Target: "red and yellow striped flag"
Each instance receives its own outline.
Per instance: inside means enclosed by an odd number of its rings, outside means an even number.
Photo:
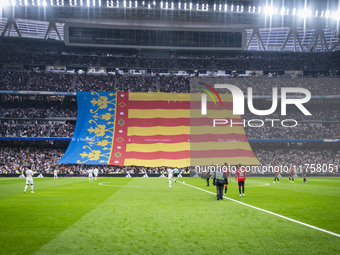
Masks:
[[[228,126],[213,127],[213,119],[232,119],[236,122],[241,122],[241,117],[232,115],[232,98],[226,95],[222,97],[223,106],[216,106],[208,100],[209,115],[202,117],[201,112],[200,94],[148,93],[136,93],[118,92],[117,96],[114,135],[109,163],[111,165],[131,165],[151,167],[165,166],[178,167],[218,164],[239,164],[254,165],[259,163],[248,142],[242,125],[232,127]]]

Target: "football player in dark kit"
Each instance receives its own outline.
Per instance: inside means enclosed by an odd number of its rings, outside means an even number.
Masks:
[[[227,164],[226,162],[222,168],[223,173],[224,172],[226,176],[225,181],[225,189],[224,193],[225,195],[227,193],[228,179],[229,176],[229,182],[231,182],[231,176],[230,171],[227,165]]]
[[[223,190],[224,186],[226,183],[226,177],[227,177],[224,171],[220,168],[215,171],[213,181],[213,185],[216,185],[216,188],[217,200],[223,200]]]

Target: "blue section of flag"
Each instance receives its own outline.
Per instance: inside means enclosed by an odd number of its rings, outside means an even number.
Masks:
[[[112,145],[114,138],[116,103],[116,92],[77,92],[78,115],[74,134],[67,150],[62,158],[58,163],[69,164],[67,163],[78,164],[108,164],[110,158]]]

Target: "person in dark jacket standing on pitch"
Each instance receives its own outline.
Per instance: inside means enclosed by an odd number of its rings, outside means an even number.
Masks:
[[[224,172],[223,172],[221,168],[220,168],[215,171],[213,180],[213,184],[217,186],[216,187],[217,200],[223,200],[223,189],[226,182],[226,180],[225,182],[226,176]]]

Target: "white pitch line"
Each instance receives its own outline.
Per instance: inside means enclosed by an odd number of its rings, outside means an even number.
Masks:
[[[298,224],[303,225],[310,228],[332,235],[340,238],[340,234],[335,233],[318,227],[290,218],[273,212],[267,210],[254,206],[253,206],[237,200],[229,198],[230,197],[222,196],[225,198],[232,201],[249,207],[278,217],[294,222]],[[181,182],[180,183],[205,192],[216,195],[216,194],[210,191],[185,183]]]

